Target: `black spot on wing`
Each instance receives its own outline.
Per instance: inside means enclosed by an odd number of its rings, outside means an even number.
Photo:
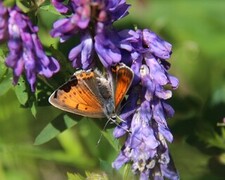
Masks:
[[[60,87],[59,89],[65,91],[65,92],[69,92],[71,89],[71,87],[76,86],[78,83],[78,78],[77,80],[76,76],[72,76],[69,81]]]
[[[72,81],[77,79],[78,78],[74,75],[70,77],[69,81]]]
[[[75,109],[81,109],[79,108],[80,104],[77,104],[75,107]],[[86,107],[83,109],[87,111],[89,109]]]

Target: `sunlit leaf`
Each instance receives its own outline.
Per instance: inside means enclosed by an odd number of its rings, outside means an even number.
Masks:
[[[85,175],[86,173],[86,178],[81,175],[77,173],[67,173],[68,179],[69,180],[83,180],[87,179],[94,180],[108,180],[108,179],[107,175],[103,172],[98,173],[90,172],[86,172]]]
[[[31,107],[31,111],[32,115],[36,118],[37,112],[37,107],[35,102],[33,102]]]
[[[3,45],[1,45],[0,50],[0,96],[5,94],[12,86],[12,76],[13,76],[11,71],[10,69],[6,67],[5,63],[6,53],[7,51],[5,46]]]
[[[8,73],[6,77],[3,77],[2,81],[0,83],[0,90],[1,88],[0,92],[0,96],[4,95],[12,86],[12,81],[11,74]]]
[[[120,148],[119,144],[119,140],[114,137],[113,135],[112,128],[111,130],[109,129],[106,131],[102,131],[103,136],[104,136],[116,151],[119,151],[119,146]]]
[[[102,172],[100,173],[86,172],[87,179],[96,180],[108,180],[108,178],[106,174],[107,173]]]
[[[0,90],[1,88],[0,92],[0,96],[5,94],[12,86],[12,74],[10,70],[5,66],[4,61],[2,58],[1,54],[0,57]]]
[[[222,153],[219,157],[220,162],[224,165],[225,165],[225,153]]]
[[[123,179],[128,179],[126,180],[131,179],[135,176],[134,175],[132,172],[131,165],[130,164],[126,164],[124,168],[123,175]]]
[[[85,180],[86,178],[81,175],[77,173],[71,173],[67,172],[67,174],[68,180]]]
[[[10,7],[14,5],[15,4],[15,0],[4,0],[4,5],[6,6],[10,6]]]
[[[20,78],[17,85],[15,87],[15,92],[19,102],[21,103],[19,104],[25,105],[27,103],[29,96],[28,91],[27,93],[26,83],[23,77],[20,77]]]
[[[46,11],[48,11],[53,14],[60,15],[62,15],[57,11],[56,10],[54,7],[55,6],[50,5],[43,5],[39,8]]]
[[[35,8],[35,3],[32,2],[34,1],[28,0],[16,0],[16,5],[25,13],[27,13]]]
[[[77,121],[69,116],[70,115],[65,114],[61,114],[49,123],[40,133],[36,138],[34,143],[35,145],[39,145],[45,143],[49,141],[65,130],[77,124]]]
[[[211,132],[213,133],[212,136],[206,139],[205,139],[209,146],[217,147],[222,149],[225,150],[225,128],[222,128],[221,126],[221,134],[219,134],[216,132]]]

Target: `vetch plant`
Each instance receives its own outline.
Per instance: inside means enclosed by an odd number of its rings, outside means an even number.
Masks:
[[[168,149],[167,142],[173,142],[173,137],[167,124],[167,119],[172,117],[174,113],[173,108],[168,104],[166,100],[172,97],[172,92],[164,87],[169,86],[176,90],[179,83],[177,78],[169,74],[170,63],[168,61],[172,53],[172,45],[161,38],[155,33],[148,29],[131,29],[117,30],[113,23],[128,15],[128,11],[130,7],[125,0],[71,0],[67,1],[59,0],[52,0],[51,3],[55,8],[63,17],[55,22],[50,33],[52,37],[59,38],[61,43],[65,42],[75,36],[80,37],[80,43],[75,45],[70,51],[68,57],[72,64],[72,68],[80,68],[86,70],[95,68],[100,64],[106,71],[110,71],[111,67],[122,62],[131,68],[134,73],[134,79],[130,88],[127,94],[128,98],[123,102],[122,109],[119,115],[122,120],[115,128],[113,134],[115,138],[125,137],[124,143],[118,156],[112,164],[112,168],[119,169],[125,164],[131,164],[133,173],[139,176],[141,180],[150,179],[162,179],[167,178],[172,180],[179,179],[179,177]],[[15,5],[7,7],[0,1],[0,42],[7,42],[9,51],[4,64],[13,70],[14,84],[17,84],[19,77],[24,73],[32,91],[35,91],[37,75],[43,76],[47,78],[51,77],[60,70],[59,62],[55,58],[46,55],[37,34],[39,28],[31,22],[28,15]]]

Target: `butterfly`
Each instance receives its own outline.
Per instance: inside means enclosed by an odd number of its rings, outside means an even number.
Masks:
[[[55,91],[52,94],[49,98],[49,102],[54,106],[59,109],[79,115],[92,118],[101,118],[116,119],[118,109],[131,84],[133,80],[134,74],[132,70],[129,67],[122,63],[119,64],[111,68],[111,73],[108,73],[107,77],[103,76],[101,72],[96,69],[94,70],[83,70],[75,72],[71,78],[67,82],[61,86]]]

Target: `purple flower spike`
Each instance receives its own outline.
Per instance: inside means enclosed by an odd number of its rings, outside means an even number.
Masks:
[[[7,25],[8,21],[7,23],[8,15],[7,8],[3,6],[2,2],[0,2],[0,42],[5,40],[8,39],[8,29]]]
[[[163,179],[163,177],[170,179],[175,180],[179,179],[178,175],[176,171],[172,160],[168,152],[168,148],[166,144],[165,140],[161,134],[157,130],[157,124],[152,121],[151,125],[147,123],[145,118],[139,110],[136,114],[135,112],[132,122],[132,131],[133,129],[132,135],[129,136],[124,145],[119,156],[117,158],[112,165],[114,168],[119,169],[124,164],[128,162],[132,162],[132,169],[135,174],[140,174],[140,179]]]
[[[133,133],[128,138],[120,154],[117,158],[112,165],[114,168],[118,169],[124,164],[130,161],[132,162],[132,169],[135,174],[138,173],[140,174],[140,179],[163,179],[164,176],[170,179],[179,179],[179,178],[175,169],[172,161],[167,149],[168,149],[165,140],[161,134],[157,132],[157,124],[152,122],[151,127],[148,123],[145,118],[140,111],[134,114],[132,122],[132,127]]]
[[[60,13],[65,13],[64,9],[68,10],[71,14],[70,16],[59,20],[54,23],[51,33],[52,37],[59,37],[61,42],[65,41],[69,38],[76,34],[81,34],[81,42],[79,45],[72,49],[69,54],[69,58],[72,62],[74,67],[83,68],[87,68],[92,66],[95,62],[94,57],[93,56],[89,56],[91,52],[96,52],[99,58],[103,65],[107,68],[120,62],[123,56],[121,52],[122,47],[120,41],[122,40],[116,31],[113,30],[112,26],[113,22],[122,18],[128,14],[128,10],[129,6],[125,0],[113,0],[115,1],[107,0],[103,1],[85,0],[73,1],[71,0],[67,2],[58,0],[52,0],[52,3]],[[82,34],[89,34],[89,47],[87,44],[87,40]]]
[[[32,24],[28,17],[24,14],[16,7],[12,8],[6,8],[7,15],[8,19],[4,19],[8,25],[7,32],[7,36],[8,41],[9,53],[7,57],[5,62],[7,66],[13,69],[14,79],[14,84],[17,84],[19,78],[24,71],[32,91],[35,91],[35,87],[36,79],[37,74],[42,75],[48,78],[52,76],[55,73],[59,71],[59,65],[56,59],[52,57],[48,57],[45,53],[39,39],[38,40],[37,34],[38,28]],[[0,10],[2,13],[2,9],[0,6]],[[0,19],[2,18],[0,13]]]
[[[120,125],[115,128],[114,135],[117,139],[127,133],[128,135],[124,145],[121,150],[120,154],[112,164],[114,168],[119,169],[124,163],[131,163],[133,172],[140,175],[140,179],[155,179],[155,180],[167,178],[173,180],[180,179],[169,154],[169,152],[166,140],[172,143],[173,137],[167,125],[166,119],[172,117],[174,113],[174,111],[172,107],[166,103],[166,100],[172,97],[172,91],[165,89],[164,85],[170,85],[174,88],[177,88],[179,83],[177,79],[168,73],[168,69],[170,65],[166,60],[170,57],[171,51],[171,45],[159,37],[154,33],[148,30],[139,30],[135,31],[127,30],[119,32],[122,44],[121,49],[129,52],[133,61],[131,67],[135,75],[134,81],[130,89],[130,93],[126,103],[130,106],[125,106],[121,113],[121,117],[123,120]]]

